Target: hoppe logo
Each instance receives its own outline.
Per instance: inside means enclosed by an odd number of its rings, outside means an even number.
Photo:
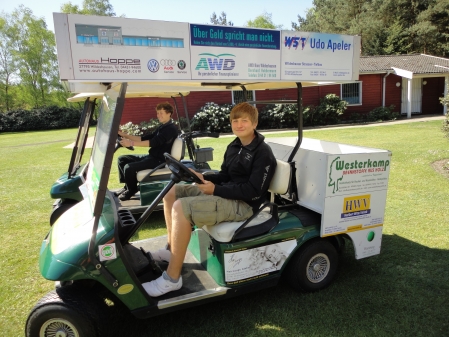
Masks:
[[[147,64],[148,70],[154,73],[156,73],[159,69],[159,63],[158,61],[154,59],[150,59]]]
[[[140,59],[116,58],[108,58],[110,57],[105,58],[101,57],[101,63],[105,64],[124,65],[140,65]]]

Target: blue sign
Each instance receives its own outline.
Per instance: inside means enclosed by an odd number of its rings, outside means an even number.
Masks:
[[[229,26],[220,26],[196,25],[190,24],[190,42],[192,46],[238,48],[257,49],[280,50],[281,40],[281,32],[276,30],[257,29],[247,28],[240,28]]]

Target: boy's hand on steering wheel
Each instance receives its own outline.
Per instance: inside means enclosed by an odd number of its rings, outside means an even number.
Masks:
[[[195,174],[203,183],[204,185],[205,181],[203,176],[204,175],[190,168],[188,169]]]

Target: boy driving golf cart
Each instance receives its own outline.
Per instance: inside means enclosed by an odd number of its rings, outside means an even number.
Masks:
[[[170,262],[168,268],[158,279],[143,284],[144,289],[152,296],[156,297],[181,288],[182,284],[181,272],[182,266],[191,235],[191,224],[198,226],[213,225],[225,221],[243,221],[250,217],[260,206],[264,200],[276,167],[276,160],[270,148],[264,141],[264,137],[255,130],[258,120],[258,110],[248,103],[240,103],[233,108],[230,114],[231,129],[237,138],[229,144],[224,156],[224,161],[218,174],[204,175],[200,173],[196,173],[202,183],[191,185],[175,185],[164,198],[164,212],[168,234],[168,242],[165,248],[152,253],[154,260]]]

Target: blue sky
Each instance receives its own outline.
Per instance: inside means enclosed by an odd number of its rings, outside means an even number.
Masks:
[[[223,11],[227,14],[227,18],[234,23],[235,26],[243,26],[248,20],[252,20],[259,15],[265,12],[272,14],[272,21],[277,25],[283,25],[283,29],[290,30],[292,21],[297,22],[297,14],[304,16],[307,9],[312,7],[313,0],[280,0],[276,1],[270,0],[228,0],[224,1],[189,0],[145,1],[127,0],[129,1],[109,0],[118,16],[124,14],[129,18],[150,19],[154,20],[173,21],[208,24],[210,21],[210,16],[214,12],[218,15]],[[49,29],[54,30],[52,13],[60,11],[61,4],[68,2],[63,0],[3,0],[1,8],[3,12],[10,13],[21,4],[32,10],[35,17],[44,17],[47,23]],[[72,0],[71,3],[81,6],[83,1],[81,0]]]

